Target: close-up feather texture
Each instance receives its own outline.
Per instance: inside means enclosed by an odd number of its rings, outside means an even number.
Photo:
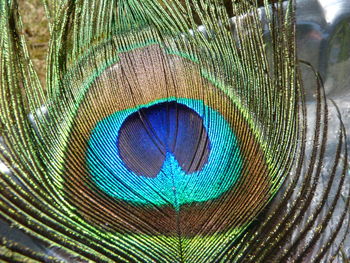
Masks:
[[[350,127],[350,78],[350,5],[341,0],[329,1],[327,6],[320,0],[279,1],[167,0],[44,0],[40,3],[46,14],[49,38],[44,75],[36,66],[28,40],[27,27],[17,0],[0,0],[0,262],[271,262],[350,262],[350,177],[347,133]],[[319,10],[327,10],[324,24],[314,22],[322,20],[314,7],[318,4]],[[313,17],[304,10],[313,10]]]

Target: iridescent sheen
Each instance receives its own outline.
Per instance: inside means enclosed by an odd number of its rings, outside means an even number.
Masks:
[[[179,98],[176,102],[187,106],[199,114],[203,119],[203,123],[208,135],[210,143],[210,151],[207,161],[200,170],[189,173],[183,170],[172,152],[167,151],[162,167],[156,177],[152,178],[146,176],[142,176],[127,168],[117,148],[118,133],[126,118],[141,108],[146,108],[167,101],[167,99],[157,101],[131,109],[117,112],[99,122],[92,131],[86,156],[86,160],[92,179],[100,189],[112,197],[140,204],[149,204],[164,205],[171,204],[175,207],[194,202],[202,202],[216,198],[232,187],[239,179],[242,166],[240,152],[235,135],[226,120],[216,111],[205,105],[199,100]],[[215,161],[220,157],[220,162]]]

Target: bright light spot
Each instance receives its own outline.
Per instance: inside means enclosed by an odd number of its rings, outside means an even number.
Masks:
[[[0,161],[0,172],[8,174],[10,173],[10,169],[3,163]]]

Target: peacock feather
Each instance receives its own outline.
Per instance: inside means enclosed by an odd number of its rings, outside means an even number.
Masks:
[[[49,20],[50,40],[47,64],[46,85],[41,84],[29,56],[16,0],[0,0],[0,71],[1,75],[0,126],[0,160],[6,168],[0,172],[0,217],[2,224],[20,230],[2,238],[0,260],[12,262],[330,262],[346,254],[345,244],[349,234],[349,177],[345,129],[339,114],[337,127],[329,127],[328,112],[338,110],[336,105],[328,106],[320,76],[314,73],[315,108],[310,111],[305,98],[305,89],[301,75],[301,65],[311,67],[307,62],[299,61],[296,54],[295,5],[293,0],[271,4],[265,1],[261,10],[256,1],[185,0],[158,0],[43,1]],[[336,129],[335,143],[330,143],[329,129]],[[332,158],[325,157],[328,151],[334,152]],[[265,22],[261,18],[262,9],[266,16]]]

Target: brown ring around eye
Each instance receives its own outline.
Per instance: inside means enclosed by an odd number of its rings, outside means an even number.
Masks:
[[[155,228],[161,235],[174,235],[179,233],[179,226],[183,236],[203,235],[243,226],[247,222],[259,212],[271,196],[268,168],[263,153],[249,125],[236,106],[224,93],[205,78],[201,76],[198,65],[177,55],[170,55],[166,53],[157,45],[151,45],[147,47],[137,49],[120,54],[120,61],[103,72],[91,85],[78,109],[69,138],[69,149],[66,155],[64,185],[68,200],[86,220],[97,226],[103,227],[107,231],[137,233],[142,229],[142,234],[153,233]],[[162,207],[135,205],[111,198],[95,186],[90,177],[85,162],[85,153],[91,131],[98,121],[118,111],[149,103],[164,98],[186,98],[200,100],[223,116],[229,124],[237,137],[243,160],[242,174],[238,183],[230,190],[218,198],[207,202],[182,205],[178,212],[171,205]]]

